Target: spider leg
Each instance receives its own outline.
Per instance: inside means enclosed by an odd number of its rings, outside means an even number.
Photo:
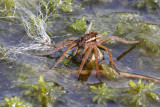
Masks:
[[[101,82],[100,77],[99,71],[98,60],[98,52],[96,47],[94,47],[93,49],[94,51],[95,57],[95,61],[96,71],[96,75],[97,77]]]
[[[130,44],[139,43],[139,41],[129,41],[122,39],[118,37],[109,37],[105,38],[99,42],[100,44],[107,41],[112,39],[122,42],[126,44]]]
[[[56,48],[45,53],[39,54],[36,55],[48,55],[52,53],[61,49],[62,48],[67,46],[68,45],[72,44],[74,42],[69,42]]]
[[[77,45],[73,54],[74,57],[77,53],[79,47]]]
[[[111,52],[110,53],[109,49],[104,46],[100,45],[97,46],[102,49],[103,49],[108,53],[110,57],[111,63],[113,67],[116,71],[119,75],[121,73],[119,72],[114,64],[114,63]]]
[[[77,78],[78,78],[83,67],[91,52],[93,48],[88,48],[88,49],[84,57],[78,70]]]
[[[88,46],[85,46],[84,51],[83,49],[82,55],[84,55],[88,48]]]
[[[66,42],[70,41],[74,41],[80,39],[76,37],[71,37],[73,38],[64,39],[63,41],[59,42],[58,43],[54,45],[56,47]]]
[[[61,56],[51,68],[55,67],[65,56],[67,52],[75,46],[78,44],[76,43],[71,44],[66,50],[65,50]]]

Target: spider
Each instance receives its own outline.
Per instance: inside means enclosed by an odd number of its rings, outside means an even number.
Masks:
[[[80,38],[74,37],[66,39],[54,45],[50,45],[48,46],[52,46],[56,47],[52,50],[46,53],[40,55],[48,55],[54,52],[59,50],[64,47],[68,47],[59,58],[51,68],[55,67],[66,55],[67,57],[67,52],[73,48],[74,46],[75,48],[73,54],[73,56],[75,56],[80,48],[83,49],[82,53],[83,57],[82,61],[78,70],[77,79],[79,76],[81,71],[89,56],[92,52],[93,50],[94,56],[96,72],[96,75],[98,79],[100,78],[98,62],[100,58],[99,57],[99,49],[101,49],[105,51],[109,54],[110,60],[112,66],[118,74],[120,74],[115,65],[113,60],[112,55],[110,51],[107,47],[106,47],[101,44],[107,41],[113,39],[122,42],[126,44],[132,44],[139,43],[139,41],[127,41],[123,39],[116,37],[113,36],[104,38],[96,32],[89,32],[91,28],[92,24],[92,22],[91,22],[86,31],[84,36]]]

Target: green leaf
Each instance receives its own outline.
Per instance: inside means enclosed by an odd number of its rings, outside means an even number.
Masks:
[[[75,30],[79,32],[80,33],[84,33],[86,29],[86,22],[85,17],[80,18],[82,19],[77,19],[68,27],[72,28],[69,30]]]
[[[44,81],[43,76],[41,74],[38,82],[43,83]]]
[[[9,99],[7,98],[3,99],[5,100],[5,102],[9,103]]]
[[[129,79],[129,83],[132,88],[134,88],[136,85],[134,81],[130,80]]]

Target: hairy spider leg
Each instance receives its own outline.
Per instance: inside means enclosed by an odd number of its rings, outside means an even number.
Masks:
[[[88,48],[88,46],[85,46],[84,51],[83,49],[82,55],[84,55]]]
[[[139,43],[139,41],[129,41],[116,37],[107,37],[105,38],[99,42],[100,44],[107,41],[112,39],[122,42],[126,44],[132,44]]]
[[[64,58],[66,53],[75,46],[78,44],[74,42],[72,43],[74,44],[72,44],[65,50],[61,56],[56,62],[50,69],[54,67]]]
[[[79,48],[77,45],[73,54],[74,57],[77,53]]]
[[[53,47],[56,47],[63,44],[64,43],[70,41],[74,41],[80,39],[76,37],[71,37],[73,38],[69,38],[57,43],[57,44],[52,45],[54,44],[42,44],[45,45]]]
[[[64,39],[63,41],[59,42],[58,43],[54,45],[56,47],[66,42],[71,41],[75,41],[79,39],[80,38],[74,37],[70,37],[72,38]]]
[[[79,77],[80,73],[81,72],[84,65],[90,54],[93,49],[92,46],[90,49],[89,47],[84,57],[78,70],[77,79]]]
[[[96,47],[93,48],[94,52],[95,60],[96,74],[97,78],[100,80],[99,68],[98,63],[98,52]]]
[[[119,72],[114,64],[114,63],[111,52],[110,53],[109,49],[102,45],[98,45],[99,48],[103,49],[109,54],[110,58],[111,64],[118,74],[120,74],[120,72]]]
[[[73,43],[74,42],[69,42],[56,48],[45,53],[39,54],[37,55],[48,55],[56,51],[60,50],[60,49],[69,45]]]

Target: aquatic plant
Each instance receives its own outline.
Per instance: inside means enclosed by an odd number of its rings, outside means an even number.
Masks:
[[[99,66],[101,67],[100,70],[102,68],[104,70],[103,75],[108,79],[117,79],[119,75],[117,74],[115,70],[110,66],[112,65],[108,65],[105,63],[100,63]]]
[[[1,104],[0,103],[0,107],[32,107],[32,105],[28,103],[25,103],[25,101],[20,99],[21,98],[19,98],[15,96],[16,97],[13,97],[9,99],[10,98],[5,98],[4,100],[5,102]]]
[[[155,10],[159,9],[159,5],[157,0],[134,0],[131,5],[137,8],[137,9],[141,9],[145,8],[148,13],[154,12]]]
[[[4,47],[0,42],[0,58],[4,57],[4,50],[5,52]]]
[[[9,19],[14,18],[17,16],[15,10],[15,5],[14,0],[1,0],[0,3],[0,15],[1,17],[0,18],[11,18]]]
[[[106,83],[102,83],[104,84],[97,86],[99,87],[91,86],[90,87],[91,91],[92,91],[96,94],[94,98],[93,99],[92,98],[93,102],[97,102],[99,104],[101,103],[106,104],[108,100],[114,101],[118,103],[120,103],[120,102],[128,105],[131,104],[129,105],[141,106],[145,106],[151,103],[152,102],[160,103],[160,99],[159,94],[153,91],[155,90],[154,85],[153,83],[148,84],[144,84],[140,79],[139,82],[137,84],[131,80],[129,82],[129,87],[121,88],[118,89],[107,86]]]
[[[71,12],[73,10],[72,7],[72,0],[65,0],[61,3],[60,8],[65,12]]]
[[[56,99],[56,93],[58,97],[60,95],[66,93],[66,91],[60,86],[54,86],[56,85],[52,82],[48,82],[44,81],[43,76],[40,76],[39,81],[38,80],[37,84],[30,85],[26,85],[25,88],[27,88],[26,92],[25,90],[23,94],[24,96],[32,98],[33,99],[29,99],[32,100],[33,102],[33,100],[38,103],[41,104],[45,105],[49,102],[54,102],[55,97]],[[54,92],[54,97],[53,95]]]
[[[144,84],[140,79],[139,82],[137,84],[131,80],[129,82],[129,88],[125,90],[124,94],[127,94],[120,98],[122,99],[121,101],[126,104],[130,104],[138,106],[145,106],[151,102],[155,101],[160,103],[160,98],[158,94],[154,92],[155,88],[154,87],[154,83],[146,84]]]
[[[6,56],[6,49],[3,44],[0,43],[0,60],[7,61],[8,59]]]
[[[91,91],[95,93],[96,95],[92,100],[93,102],[97,102],[98,104],[103,103],[103,104],[107,104],[108,99],[109,100],[113,100],[112,101],[116,98],[115,91],[115,90],[110,87],[105,84],[107,83],[102,83],[104,84],[97,86],[99,87],[91,86],[90,87]]]
[[[63,64],[66,66],[73,64],[72,63],[71,57],[67,58],[68,59],[65,58],[61,60],[63,61],[59,62]]]
[[[130,40],[138,39],[142,39],[141,44],[140,42],[140,47],[141,47],[139,52],[143,55],[148,55],[156,57],[159,57],[160,55],[160,40],[159,36],[160,30],[160,26],[155,24],[147,23],[140,21],[143,19],[138,16],[134,17],[134,14],[127,14],[126,12],[126,16],[119,14],[120,20],[121,18],[120,22],[117,23],[115,34],[118,36],[126,36],[124,37]]]
[[[80,18],[82,19],[76,19],[69,27],[69,28],[74,30],[80,33],[84,33],[86,29],[86,22],[85,17]]]
[[[45,1],[47,0],[42,0],[40,3],[41,12],[40,10],[39,13],[39,14],[43,16],[45,15],[47,20],[48,18],[49,17],[56,17],[54,15],[59,12],[57,11],[60,4],[61,0],[49,0]]]

